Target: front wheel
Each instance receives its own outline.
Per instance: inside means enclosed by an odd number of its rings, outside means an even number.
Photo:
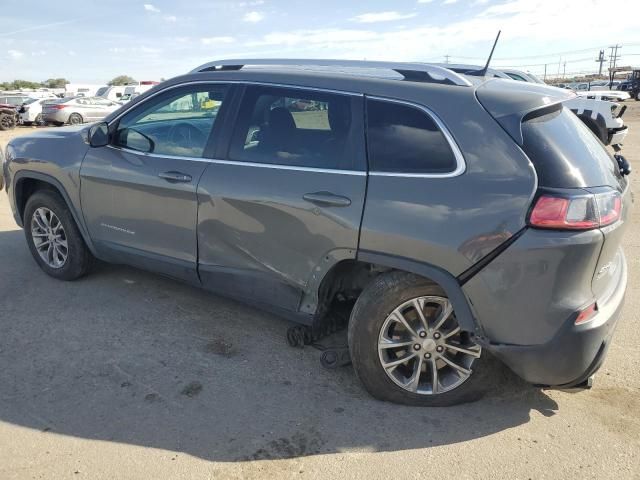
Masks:
[[[74,219],[65,202],[57,193],[47,190],[35,192],[28,200],[25,208],[24,221],[24,229],[28,245],[33,257],[41,269],[50,276],[63,280],[74,280],[83,276],[89,271],[93,258],[80,233]]]
[[[361,294],[352,312],[348,334],[350,351],[355,372],[370,394],[379,399],[414,406],[446,406],[477,400],[486,390],[485,360],[482,350],[469,333],[463,331],[458,323],[451,303],[441,288],[421,277],[403,272],[390,272],[377,277]]]

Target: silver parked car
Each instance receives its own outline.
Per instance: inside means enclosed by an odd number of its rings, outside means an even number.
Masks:
[[[42,116],[44,122],[58,124],[58,125],[69,124],[73,125],[100,120],[104,118],[109,114],[118,109],[121,105],[112,101],[97,97],[75,97],[51,101],[43,105]]]

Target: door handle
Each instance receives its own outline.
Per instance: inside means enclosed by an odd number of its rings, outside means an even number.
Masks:
[[[185,174],[180,172],[173,171],[163,172],[157,175],[160,177],[170,182],[177,182],[186,183],[191,182],[192,178],[191,175]]]
[[[346,207],[351,205],[351,200],[347,197],[342,196],[334,194],[330,192],[323,191],[321,192],[308,193],[303,195],[303,199],[311,203],[315,204],[319,206],[327,206]]]

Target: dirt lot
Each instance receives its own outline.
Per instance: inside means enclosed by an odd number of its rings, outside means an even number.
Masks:
[[[547,391],[528,386],[504,372],[500,388],[478,403],[445,409],[406,408],[374,401],[362,390],[349,367],[332,373],[321,368],[317,349],[292,350],[285,343],[286,322],[247,307],[153,275],[125,267],[101,265],[86,279],[73,283],[58,282],[44,275],[36,266],[10,214],[5,194],[0,195],[0,450],[0,479],[83,478],[93,479],[226,478],[535,478],[640,478],[640,341],[637,336],[640,307],[640,209],[636,208],[625,241],[630,270],[627,303],[606,363],[596,378],[595,389],[578,393]],[[626,117],[631,128],[625,151],[637,173],[631,177],[635,191],[640,181],[640,104],[630,100]],[[21,127],[13,132],[0,132],[0,146],[12,136],[30,132]]]

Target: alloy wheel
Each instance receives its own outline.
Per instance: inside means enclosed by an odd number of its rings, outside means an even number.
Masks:
[[[66,234],[61,222],[54,212],[45,207],[40,207],[35,210],[32,216],[31,223],[31,233],[34,245],[41,259],[50,267],[56,269],[62,268],[66,264],[68,256],[68,244]]]
[[[481,347],[472,341],[468,333],[462,331],[456,319],[451,302],[444,296],[422,296],[406,301],[391,312],[385,320],[379,333],[378,346],[379,359],[386,374],[397,385],[410,392],[425,395],[442,394],[458,387],[472,376],[472,363],[481,356]]]

